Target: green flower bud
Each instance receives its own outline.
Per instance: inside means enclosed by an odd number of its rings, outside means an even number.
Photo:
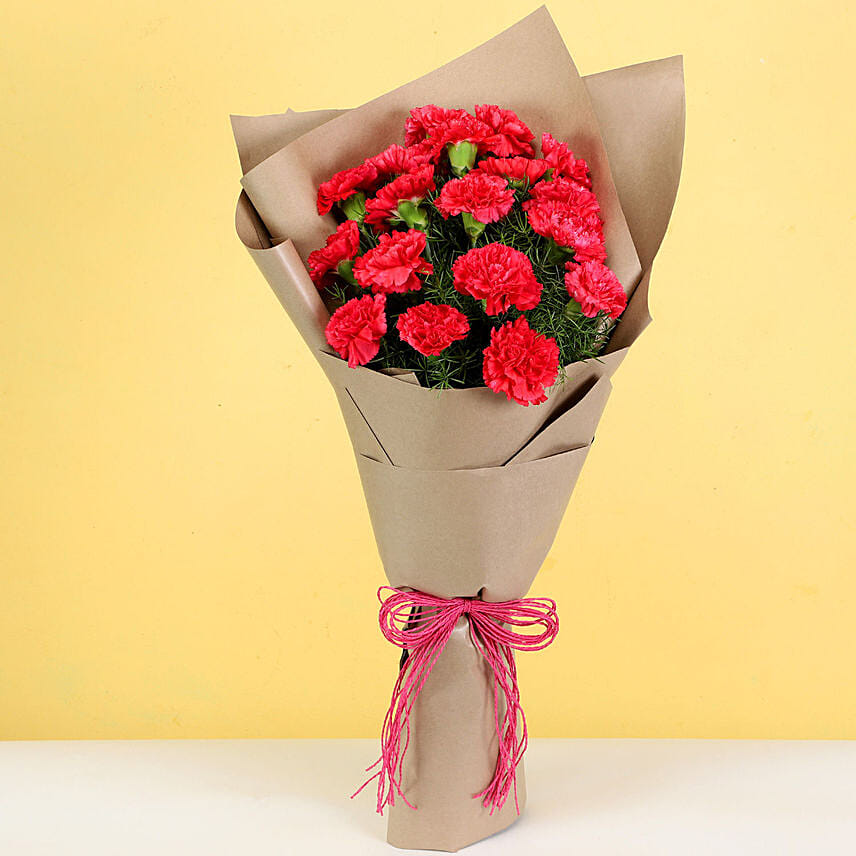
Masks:
[[[450,165],[454,174],[459,177],[465,174],[474,165],[478,150],[477,145],[469,141],[462,141],[456,144],[447,144],[447,150],[449,157]]]
[[[468,212],[462,212],[461,216],[465,231],[469,235],[473,242],[479,237],[487,225],[476,219],[473,215]]]
[[[428,220],[426,211],[411,200],[401,200],[397,206],[398,215],[409,227],[425,231],[428,226]]]
[[[351,284],[358,286],[358,284],[352,272],[353,266],[353,260],[343,260],[338,263],[337,270],[338,275]]]
[[[366,212],[365,204],[366,200],[365,192],[357,191],[345,200],[339,203],[342,211],[347,219],[354,220],[359,223],[363,222]]]

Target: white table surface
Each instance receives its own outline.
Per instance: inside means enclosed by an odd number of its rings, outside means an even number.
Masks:
[[[375,815],[370,792],[352,801],[347,798],[378,749],[376,740],[221,740],[211,741],[0,742],[0,853],[4,856],[75,856],[179,854],[183,856],[237,856],[417,853],[396,850],[385,843],[385,820]],[[534,740],[527,756],[530,804],[521,820],[502,834],[464,850],[468,854],[540,854],[695,856],[722,854],[841,856],[856,854],[856,741]]]

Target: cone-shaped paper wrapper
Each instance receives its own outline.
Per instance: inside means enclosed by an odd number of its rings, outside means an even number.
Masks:
[[[390,582],[444,596],[480,594],[489,601],[524,596],[552,542],[610,392],[610,377],[650,319],[647,305],[651,266],[668,224],[680,174],[684,120],[682,63],[679,56],[580,78],[547,11],[542,8],[490,42],[424,77],[356,109],[232,118],[245,179],[236,217],[238,234],[333,384],[353,444],[381,557]],[[319,218],[314,208],[317,185],[334,173],[400,140],[404,117],[412,107],[431,102],[452,107],[494,102],[517,111],[537,135],[548,130],[588,160],[604,214],[609,262],[632,297],[603,357],[572,364],[543,405],[524,408],[483,388],[438,392],[420,387],[412,373],[395,374],[348,368],[327,346],[322,332],[329,316],[301,261],[336,227],[331,217]],[[413,737],[405,760],[404,783],[408,799],[419,807],[415,812],[399,801],[390,812],[388,840],[399,847],[453,851],[501,830],[517,817],[511,800],[492,816],[472,795],[485,786],[493,771],[498,746],[493,728],[493,681],[461,621],[413,707]],[[521,805],[525,797],[522,764],[517,773]]]

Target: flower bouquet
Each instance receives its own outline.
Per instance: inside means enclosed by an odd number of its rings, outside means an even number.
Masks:
[[[422,386],[445,388],[487,387],[524,406],[546,402],[545,390],[556,383],[560,367],[597,356],[607,342],[608,323],[617,319],[627,306],[624,288],[605,262],[603,223],[586,162],[545,132],[541,140],[542,157],[535,157],[532,131],[513,111],[494,105],[477,105],[474,112],[428,105],[411,110],[403,127],[406,147],[395,143],[358,165],[341,171],[319,186],[318,214],[328,214],[335,206],[345,220],[308,259],[309,274],[334,312],[324,332],[328,343],[350,366],[365,365],[378,369],[411,369]]]
[[[381,756],[374,770],[379,812],[389,808],[388,841],[398,847],[455,850],[510,825],[526,804],[522,760],[527,738],[513,652],[546,647],[559,631],[554,602],[525,596],[554,539],[610,391],[610,377],[646,324],[650,268],[665,231],[678,185],[683,139],[683,87],[680,57],[580,78],[549,15],[543,8],[479,48],[418,80],[352,110],[232,118],[244,175],[237,213],[238,233],[319,362],[335,391],[353,447],[388,586],[379,590],[381,631],[403,651],[381,737]]]

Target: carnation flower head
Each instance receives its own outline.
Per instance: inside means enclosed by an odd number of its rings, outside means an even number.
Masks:
[[[569,294],[580,306],[582,314],[588,317],[594,317],[601,311],[614,320],[618,318],[626,308],[627,298],[622,286],[615,273],[600,261],[586,261],[581,264],[569,261],[566,265],[565,283]]]
[[[465,315],[453,307],[446,304],[438,304],[424,303],[410,308],[398,317],[397,328],[401,339],[423,355],[438,355],[453,342],[466,338],[469,331],[469,324]]]
[[[559,246],[570,247],[573,233],[572,211],[567,204],[553,199],[543,200],[531,199],[523,203],[523,207],[527,214],[529,224],[536,233],[554,240]]]
[[[452,109],[439,107],[435,105],[426,105],[411,110],[405,122],[405,145],[410,146],[426,140],[431,136],[436,136],[436,129],[453,121],[471,115],[462,109]]]
[[[574,253],[573,261],[580,263],[590,261],[605,262],[607,254],[602,232],[573,220],[570,235],[570,247]]]
[[[535,232],[554,241],[557,246],[573,250],[578,261],[596,259],[602,261],[606,259],[606,251],[603,241],[603,236],[599,224],[595,226],[575,216],[575,212],[567,203],[551,199],[542,200],[532,199],[523,204],[530,225]]]
[[[453,146],[463,142],[471,142],[478,146],[486,140],[490,133],[489,127],[465,111],[460,111],[463,115],[455,117],[450,121],[434,127],[428,137],[438,147],[449,145]]]
[[[559,348],[556,341],[531,329],[525,315],[491,331],[490,343],[483,353],[483,375],[486,385],[495,392],[505,394],[507,398],[525,406],[542,403],[547,400],[545,389],[554,383],[558,374],[559,362]]]
[[[328,236],[324,247],[310,253],[307,260],[311,279],[319,288],[323,288],[330,272],[336,269],[340,263],[353,259],[359,248],[359,230],[356,221],[348,219],[339,225],[334,233]]]
[[[398,207],[400,202],[408,202],[415,206],[419,204],[427,193],[435,189],[433,164],[425,164],[414,171],[400,175],[392,181],[379,189],[375,197],[366,201],[366,212],[365,221],[380,230],[389,228],[390,221],[401,219]]]
[[[531,144],[535,136],[514,111],[501,108],[496,105],[476,105],[475,110],[475,117],[488,127],[489,133],[483,141],[482,147],[486,151],[492,152],[501,157],[506,157],[514,155],[531,155],[535,152]]]
[[[449,110],[429,105],[412,111],[405,125],[406,139],[414,146],[419,146],[421,151],[427,152],[432,161],[438,162],[444,151],[448,153],[450,165],[455,175],[462,175],[472,167],[480,146],[491,133],[491,129],[464,109]]]
[[[443,187],[434,204],[444,218],[454,215],[467,213],[482,224],[496,222],[509,212],[514,202],[514,195],[504,178],[473,170],[462,178],[448,181]]]
[[[328,342],[342,358],[347,360],[349,367],[366,364],[377,355],[382,337],[387,332],[387,321],[385,313],[386,295],[381,294],[353,298],[337,309],[330,318],[325,330],[325,335]]]
[[[572,216],[594,229],[602,230],[602,220],[600,216],[600,206],[594,193],[573,180],[565,177],[555,177],[551,180],[540,181],[532,185],[529,191],[530,195],[536,202],[553,201],[559,202],[569,206]]]
[[[435,147],[430,140],[426,139],[406,147],[408,153],[412,156],[419,166],[429,163],[432,163],[435,159]]]
[[[317,198],[317,209],[320,216],[329,213],[334,204],[343,202],[359,191],[372,189],[377,179],[377,169],[368,161],[360,165],[340,171],[319,186]]]
[[[432,265],[423,258],[422,254],[426,248],[426,237],[423,231],[410,229],[404,232],[394,232],[381,234],[377,247],[369,250],[355,261],[353,268],[353,274],[358,283],[365,288],[370,288],[373,293],[400,293],[421,289],[422,285],[419,275],[427,275],[433,271]]]
[[[499,315],[513,306],[522,311],[534,308],[540,302],[542,286],[536,278],[529,258],[522,252],[499,243],[491,243],[481,247],[475,248],[460,256],[453,264],[453,285],[458,292],[486,302],[485,310],[488,315]]]
[[[545,160],[518,156],[504,158],[496,157],[488,157],[478,163],[476,170],[486,174],[504,177],[514,185],[521,185],[525,182],[533,186],[543,176],[547,168]]]
[[[591,188],[591,180],[589,175],[588,166],[585,160],[576,158],[565,143],[557,141],[548,133],[543,133],[542,138],[542,157],[547,161],[549,168],[554,169],[554,175],[561,176],[572,179],[587,188]]]
[[[431,154],[420,150],[417,146],[405,147],[398,144],[394,144],[368,160],[376,169],[379,176],[384,177],[414,172],[421,166],[429,162]]]
[[[503,110],[495,105],[482,105],[476,108],[476,117],[464,109],[449,109],[428,105],[411,111],[405,123],[405,140],[408,145],[425,147],[434,162],[447,150],[453,171],[458,176],[472,168],[477,152],[491,152],[504,156],[534,152],[530,144],[532,133],[512,111]]]

